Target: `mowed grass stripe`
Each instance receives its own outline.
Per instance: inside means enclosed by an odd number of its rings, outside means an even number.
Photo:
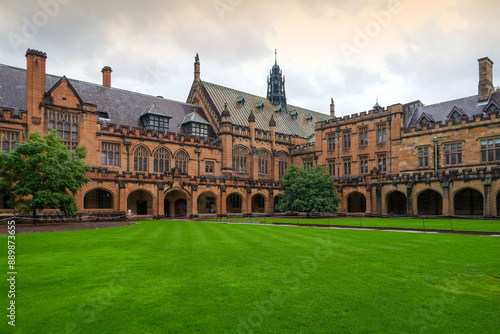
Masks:
[[[298,217],[293,218],[265,217],[263,218],[243,218],[225,219],[225,221],[244,221],[259,222],[268,224],[277,223],[299,225],[303,224],[318,225],[332,225],[343,226],[364,227],[368,228],[373,227],[396,228],[417,229],[440,230],[468,231],[485,232],[500,232],[500,220],[444,219],[410,218],[318,218],[314,219]]]
[[[160,221],[119,228],[72,232],[19,235],[18,320],[17,332],[44,332],[47,327],[54,333],[65,332],[68,325],[85,333],[138,333],[184,333],[188,332],[221,333],[246,332],[245,325],[259,333],[291,332],[296,333],[392,333],[425,331],[431,333],[492,333],[498,329],[500,290],[499,286],[500,268],[497,238],[480,236],[436,235],[367,231],[311,229],[288,227]],[[119,238],[129,229],[137,229],[136,239]],[[279,302],[271,303],[272,296],[281,295]],[[1,254],[0,261],[6,261],[5,254]],[[1,332],[9,330],[2,323]],[[0,288],[8,290],[4,281]]]

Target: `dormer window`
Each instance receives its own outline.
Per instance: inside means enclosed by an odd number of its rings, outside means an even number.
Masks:
[[[150,130],[169,132],[169,119],[172,117],[162,109],[154,102],[153,105],[148,106],[142,113],[140,117],[143,122],[146,129],[152,129]]]
[[[467,117],[467,116],[464,111],[460,108],[455,106],[452,110],[448,115],[447,118],[453,121],[458,123],[460,120],[461,119]]]
[[[163,131],[168,132],[169,128],[169,120],[167,117],[156,115],[149,115],[144,117],[143,118],[143,122],[146,128],[158,131]]]
[[[295,109],[294,109],[290,111],[290,114],[291,116],[294,120],[297,119],[298,115],[298,111]]]
[[[99,111],[98,114],[98,116],[99,120],[104,121],[110,121],[109,115],[108,112]]]
[[[420,126],[428,125],[434,123],[434,119],[429,115],[425,113],[423,113],[420,117],[417,122]]]
[[[308,113],[310,114],[305,115],[305,119],[310,123],[312,122],[313,118],[313,117],[312,113]]]
[[[187,114],[184,118],[182,124],[185,128],[186,132],[190,135],[208,137],[208,126],[211,124],[208,122],[196,112],[196,110],[191,113]]]
[[[281,105],[276,105],[278,106],[274,106],[274,111],[277,113],[279,113],[283,111],[283,109]]]
[[[237,97],[237,102],[240,107],[243,107],[246,101],[245,100],[244,96],[241,96]]]
[[[262,112],[264,108],[264,103],[261,99],[261,101],[256,103],[256,108],[260,111]]]

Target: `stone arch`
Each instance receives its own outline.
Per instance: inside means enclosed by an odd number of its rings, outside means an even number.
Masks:
[[[278,204],[279,200],[279,195],[278,195],[274,197],[273,202],[273,212],[276,212],[276,205]]]
[[[204,192],[198,196],[197,201],[197,208],[198,214],[218,213],[217,212],[217,197],[213,192],[209,191]]]
[[[128,195],[127,200],[127,209],[130,209],[134,214],[139,215],[154,215],[153,206],[153,200],[154,196],[148,191],[144,189],[140,189],[132,192]]]
[[[350,213],[364,213],[366,210],[366,197],[360,192],[354,191],[356,192],[351,192],[347,197],[347,212]]]
[[[454,200],[454,215],[469,215],[480,216],[484,214],[484,200],[483,196],[480,191],[469,187],[461,189],[455,192],[453,200]]]
[[[260,193],[258,193],[253,196],[252,195],[251,204],[251,212],[264,213],[265,213],[267,198],[263,195]]]
[[[418,215],[442,215],[443,204],[442,195],[438,192],[434,190],[430,189],[426,189],[419,193],[417,197],[417,209]]]
[[[243,201],[244,197],[238,192],[233,192],[226,197],[226,209],[227,213],[242,213],[243,211]]]
[[[167,214],[172,217],[187,217],[189,213],[189,209],[188,204],[190,196],[187,192],[182,189],[171,189],[165,194],[164,205],[164,214]]]
[[[395,190],[386,195],[387,211],[388,214],[405,215],[407,214],[407,198],[405,194],[399,191]]]
[[[95,188],[86,192],[84,196],[84,201],[83,208],[84,210],[91,209],[114,209],[114,201],[115,195],[110,191],[106,189],[100,188]]]

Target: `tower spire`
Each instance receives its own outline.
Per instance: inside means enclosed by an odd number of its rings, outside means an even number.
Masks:
[[[267,79],[268,86],[267,93],[267,98],[274,106],[281,105],[283,111],[287,112],[286,102],[285,85],[285,80],[281,70],[277,62],[277,50],[275,47],[275,63],[272,67],[270,74]]]

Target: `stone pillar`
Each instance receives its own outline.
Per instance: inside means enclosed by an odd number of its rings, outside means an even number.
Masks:
[[[407,184],[407,213],[409,216],[413,216],[414,214],[414,209],[413,190],[413,182],[412,184],[411,182]]]
[[[442,189],[443,198],[442,199],[442,215],[446,216],[449,215],[453,215],[454,213],[454,206],[453,199],[450,199],[450,194],[449,187],[447,186],[443,186]]]
[[[492,179],[491,176],[487,176],[485,181],[484,188],[484,211],[483,213],[485,217],[493,217],[493,213],[492,208],[493,207],[492,202],[493,201],[492,194],[491,183]]]
[[[375,193],[376,195],[376,213],[378,214],[382,214],[382,194],[381,190],[382,184],[378,183],[380,184],[377,184]]]

